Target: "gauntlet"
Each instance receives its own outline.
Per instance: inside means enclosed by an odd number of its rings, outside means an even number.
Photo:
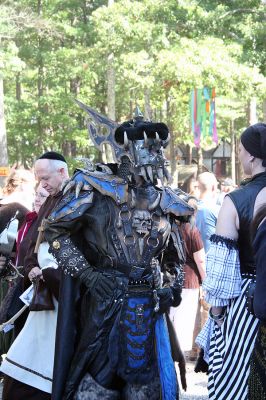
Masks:
[[[157,294],[159,298],[159,311],[160,313],[164,313],[171,307],[177,307],[180,303],[182,298],[181,297],[181,290],[172,286],[173,287],[164,288],[157,290]]]
[[[170,287],[165,287],[156,291],[159,298],[159,311],[162,313],[166,312],[170,307],[177,307],[180,303],[182,299],[181,295],[184,278],[183,268],[180,264],[177,268],[174,263],[168,263],[168,269],[171,266],[172,273],[175,277],[174,281],[172,281]]]
[[[82,253],[73,243],[69,238],[61,238],[54,239],[50,247],[50,251],[57,260],[60,267],[64,272],[66,274],[78,279],[83,284],[88,288],[91,294],[101,299],[111,297],[116,286],[115,280],[111,277],[106,275],[102,272],[95,269],[89,264]]]
[[[82,282],[89,290],[92,295],[99,299],[103,299],[112,297],[116,286],[114,278],[104,275],[104,273],[94,270],[92,267],[88,266],[77,276],[80,282]]]

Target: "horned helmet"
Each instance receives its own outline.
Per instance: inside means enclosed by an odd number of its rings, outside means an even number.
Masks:
[[[138,107],[136,109],[131,120],[125,122],[120,125],[80,102],[76,102],[89,114],[88,125],[88,130],[91,138],[97,148],[101,149],[103,142],[111,145],[112,150],[115,161],[119,164],[126,163],[130,165],[130,172],[136,175],[142,176],[146,182],[155,183],[159,180],[164,184],[164,179],[170,181],[170,176],[166,166],[167,161],[164,155],[164,148],[168,145],[170,138],[170,134],[167,126],[163,123],[157,123],[150,121],[145,121]],[[103,127],[105,131],[103,135]]]

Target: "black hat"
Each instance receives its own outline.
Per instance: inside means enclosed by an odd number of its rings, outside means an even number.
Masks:
[[[247,151],[254,157],[262,159],[263,161],[262,165],[266,168],[266,124],[264,123],[257,123],[247,128],[242,134],[240,139],[242,144]]]
[[[169,131],[167,126],[163,123],[155,123],[148,121],[137,121],[131,120],[123,123],[116,129],[115,134],[115,138],[118,143],[123,144],[124,142],[124,132],[126,132],[128,139],[132,141],[137,140],[143,140],[144,136],[144,132],[146,133],[148,138],[155,138],[157,132],[161,140],[166,140],[169,135]]]
[[[48,151],[50,152],[47,152],[42,155],[38,158],[38,160],[40,159],[44,159],[57,160],[62,161],[66,163],[66,158],[65,160],[64,156],[59,153],[52,151]]]

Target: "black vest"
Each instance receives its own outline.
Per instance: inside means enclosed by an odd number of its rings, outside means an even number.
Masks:
[[[241,273],[255,273],[255,262],[251,239],[250,232],[250,226],[253,218],[254,208],[255,201],[258,194],[266,185],[266,172],[264,172],[254,176],[253,178],[239,188],[232,192],[228,194],[235,206],[238,214],[239,220],[239,236],[238,240],[240,261],[240,265]]]

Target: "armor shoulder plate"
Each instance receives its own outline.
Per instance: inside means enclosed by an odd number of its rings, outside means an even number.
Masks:
[[[128,185],[125,180],[114,175],[108,174],[104,172],[97,171],[93,171],[86,174],[84,179],[94,188],[104,195],[111,197],[117,204],[121,204],[127,202],[128,190]]]
[[[60,220],[65,221],[69,221],[76,218],[81,215],[92,205],[93,201],[93,186],[89,184],[85,177],[86,177],[84,171],[77,170],[73,177],[68,181],[63,189],[63,197],[55,207],[49,217],[47,221],[52,222]]]
[[[82,170],[78,169],[75,173],[72,178],[68,181],[63,190],[63,197],[51,214],[48,219],[51,222],[59,220],[69,221],[82,215],[93,203],[93,190],[95,189],[104,195],[112,197],[115,202],[119,204],[123,203],[127,201],[127,190],[128,186],[126,181],[114,175],[109,174],[105,172]]]
[[[182,216],[191,215],[194,213],[194,209],[191,207],[183,200],[169,187],[165,187],[162,193],[161,197],[160,206],[164,214],[172,214],[177,217],[178,216]]]

